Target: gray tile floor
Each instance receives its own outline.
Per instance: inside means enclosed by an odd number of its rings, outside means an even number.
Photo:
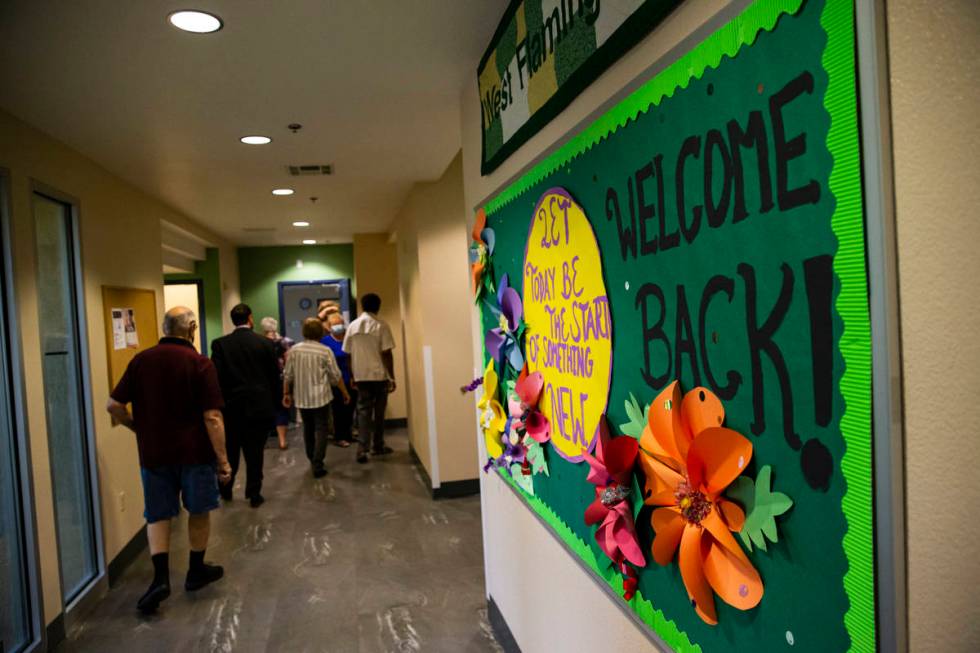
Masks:
[[[354,450],[331,446],[327,452],[328,477],[312,479],[298,432],[292,432],[288,451],[266,448],[264,491],[267,503],[255,511],[243,500],[240,478],[234,501],[214,514],[208,560],[225,566],[226,578],[192,595],[182,590],[187,561],[185,521],[174,533],[171,557],[172,595],[155,616],[144,618],[134,608],[152,575],[148,555],[142,556],[86,618],[73,628],[58,653],[135,651],[342,653],[480,652],[501,650],[493,638],[486,618],[479,497],[434,502],[410,458],[405,433],[396,431],[388,437],[396,453],[363,466],[354,463]]]

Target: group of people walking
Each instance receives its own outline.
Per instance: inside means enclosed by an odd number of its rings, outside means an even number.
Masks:
[[[231,498],[242,458],[245,465],[244,495],[254,509],[266,502],[262,494],[264,448],[273,432],[284,450],[291,409],[296,409],[302,422],[305,450],[314,478],[326,476],[326,451],[331,432],[341,448],[357,444],[356,461],[361,464],[393,452],[384,442],[384,417],[388,394],[395,389],[393,358],[394,341],[389,326],[377,316],[382,302],[374,293],[361,297],[362,314],[348,325],[335,302],[320,303],[318,314],[302,322],[302,342],[295,343],[279,334],[275,318],[261,319],[262,336],[255,332],[251,307],[242,303],[231,309],[233,332],[211,342],[211,360],[201,355],[192,346],[198,326],[193,310],[178,306],[166,312],[161,343],[136,355],[111,393],[107,408],[114,420],[136,432],[140,463],[149,545],[155,578],[136,606],[144,613],[152,612],[170,595],[169,564],[170,521],[180,513],[181,502],[189,514],[190,561],[185,583],[186,591],[195,591],[223,577],[223,568],[203,561],[210,529],[209,513]],[[353,434],[355,405],[359,440]]]

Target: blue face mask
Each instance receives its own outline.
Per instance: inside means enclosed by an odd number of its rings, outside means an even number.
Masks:
[[[330,327],[331,332],[335,335],[342,335],[345,331],[345,325],[341,324],[335,324]]]

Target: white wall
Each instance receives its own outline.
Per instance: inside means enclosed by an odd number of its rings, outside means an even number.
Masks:
[[[500,608],[523,653],[614,651],[631,652],[657,650],[626,614],[598,588],[594,581],[496,475],[481,475],[487,591]],[[466,208],[473,209],[534,159],[676,45],[731,3],[720,0],[692,0],[681,5],[667,20],[597,80],[567,108],[489,176],[480,176],[480,108],[474,81],[462,89],[463,180]],[[474,352],[482,352],[478,322],[473,314]],[[516,542],[522,550],[535,552],[535,556],[512,556]],[[483,373],[481,360],[474,360],[473,375]],[[567,606],[586,606],[588,618],[582,618],[584,612]]]

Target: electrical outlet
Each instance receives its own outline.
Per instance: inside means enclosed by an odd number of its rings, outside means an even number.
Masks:
[[[119,512],[125,512],[126,506],[125,502],[126,496],[126,492],[120,491],[117,495],[117,504]]]

